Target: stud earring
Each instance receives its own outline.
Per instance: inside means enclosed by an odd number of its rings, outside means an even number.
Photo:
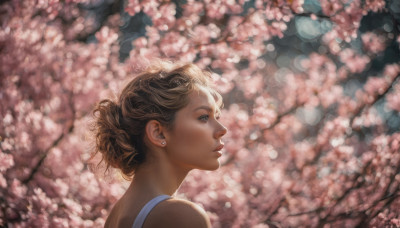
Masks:
[[[165,145],[167,143],[164,141],[160,143],[163,145]]]

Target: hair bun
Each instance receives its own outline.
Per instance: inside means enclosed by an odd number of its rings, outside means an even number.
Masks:
[[[123,117],[121,113],[121,109],[118,104],[108,99],[104,99],[96,107],[93,112],[95,119],[94,125],[96,144],[96,150],[102,154],[102,160],[105,160],[109,166],[120,169],[124,175],[130,176],[133,174],[138,162],[135,158],[138,154],[137,150],[135,149],[130,136],[123,128],[121,124],[123,121]]]

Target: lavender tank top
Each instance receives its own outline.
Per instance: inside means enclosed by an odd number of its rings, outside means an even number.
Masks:
[[[160,195],[158,196],[157,196],[148,202],[141,210],[137,216],[133,224],[132,228],[142,228],[142,226],[146,218],[153,208],[159,203],[170,198],[172,198],[168,195]]]

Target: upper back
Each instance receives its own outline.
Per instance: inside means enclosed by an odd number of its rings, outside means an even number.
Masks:
[[[205,211],[199,206],[189,201],[178,199],[171,198],[162,202],[153,209],[149,214],[142,228],[171,227],[180,227],[203,228],[207,228],[211,227],[209,219]]]
[[[141,228],[176,227],[206,228],[211,227],[209,219],[205,211],[199,206],[189,201],[171,198],[161,202],[152,208]],[[130,200],[121,198],[115,205],[105,223],[105,228],[131,228],[138,214],[143,207],[142,203],[135,204],[126,202],[136,202]]]

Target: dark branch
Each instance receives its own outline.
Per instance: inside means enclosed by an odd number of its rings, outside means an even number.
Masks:
[[[65,136],[67,134],[63,132],[52,144],[51,146],[42,153],[41,153],[39,162],[35,165],[31,171],[30,175],[24,180],[21,182],[26,185],[28,183],[32,180],[34,176],[39,170],[39,169],[43,163],[51,149],[55,148],[62,140]],[[67,133],[71,133],[73,131],[74,125],[72,124],[69,128],[67,132]]]
[[[26,185],[28,183],[32,180],[34,176],[39,170],[39,169],[42,165],[50,151],[52,149],[58,146],[60,142],[64,139],[65,136],[73,132],[74,128],[74,123],[76,118],[76,114],[73,101],[73,92],[69,90],[69,104],[71,111],[72,115],[73,115],[67,128],[66,132],[62,132],[58,138],[53,142],[51,146],[41,153],[39,162],[33,167],[30,174],[26,179],[21,182]]]
[[[302,106],[304,104],[299,104],[295,105],[286,111],[278,115],[274,122],[268,127],[261,129],[260,132],[265,132],[263,131],[269,130],[273,128],[278,124],[279,124],[283,117],[284,118],[286,116],[291,114],[296,111],[297,108]],[[225,162],[220,165],[223,166],[230,164],[234,159],[234,155],[230,155]],[[245,147],[247,147],[255,141],[251,140],[248,139],[247,138]]]
[[[396,82],[400,77],[400,74],[398,74],[392,81],[390,84],[383,93],[375,96],[373,102],[369,104],[365,103],[364,105],[360,106],[354,114],[350,119],[350,125],[351,127],[353,123],[355,118],[359,116],[363,111],[371,107],[377,103],[380,99],[384,98],[387,94],[393,87]]]

